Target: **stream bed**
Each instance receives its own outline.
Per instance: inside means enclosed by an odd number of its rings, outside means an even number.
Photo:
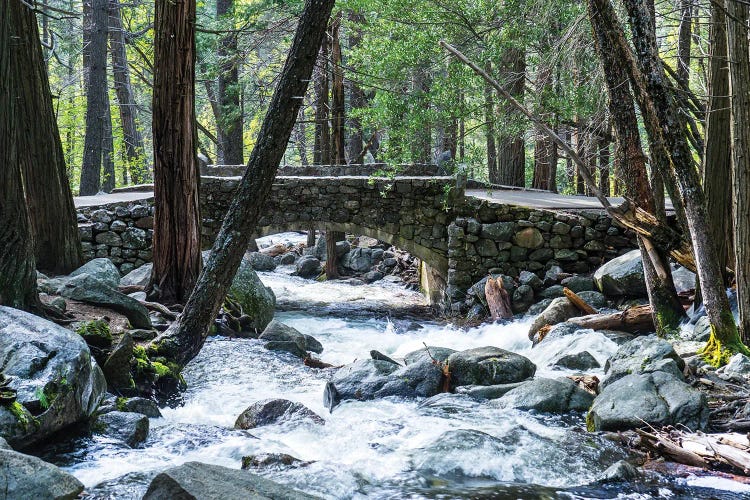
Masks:
[[[85,498],[139,499],[156,473],[191,460],[239,468],[243,456],[265,453],[285,453],[309,463],[303,466],[270,468],[253,471],[322,498],[739,498],[750,497],[750,487],[721,478],[672,479],[656,476],[636,484],[600,484],[596,480],[609,465],[628,457],[627,451],[606,440],[586,432],[584,414],[553,416],[497,408],[461,395],[443,394],[427,400],[382,399],[362,402],[347,401],[330,412],[323,406],[323,387],[334,371],[311,369],[289,354],[265,350],[260,341],[213,337],[182,373],[189,387],[181,396],[180,404],[162,409],[163,418],[152,419],[148,440],[136,450],[102,436],[80,436],[41,449],[39,455],[78,477],[86,486]],[[618,346],[600,333],[590,331],[548,341],[533,350],[526,335],[531,319],[464,329],[434,321],[400,317],[396,312],[425,306],[421,295],[390,282],[355,287],[343,282],[319,283],[276,272],[258,274],[276,293],[283,310],[276,314],[279,320],[319,340],[325,348],[319,358],[336,366],[368,357],[372,348],[397,359],[426,345],[464,349],[492,345],[523,354],[537,364],[537,375],[559,377],[573,372],[551,368],[548,362],[575,343],[578,350],[587,349],[602,366]],[[247,431],[232,429],[236,418],[250,404],[266,398],[284,398],[302,403],[326,419],[323,426],[305,420],[261,427]]]

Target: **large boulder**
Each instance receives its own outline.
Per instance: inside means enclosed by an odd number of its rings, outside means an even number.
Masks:
[[[94,430],[98,433],[105,435],[124,442],[133,448],[147,439],[149,431],[149,421],[148,417],[140,413],[117,411],[112,411],[99,416],[94,425]]]
[[[250,252],[245,255],[245,259],[249,261],[254,270],[259,271],[273,271],[276,267],[276,263],[273,257],[269,255],[259,252]]]
[[[73,277],[85,274],[102,283],[110,287],[115,288],[120,285],[120,272],[110,259],[106,258],[96,258],[86,263],[82,266],[72,272],[69,276]]]
[[[307,420],[319,424],[325,424],[324,420],[314,412],[305,406],[299,403],[282,399],[268,399],[254,403],[240,414],[236,420],[234,427],[238,429],[249,429],[283,422]]]
[[[78,479],[55,466],[36,457],[5,449],[0,449],[0,462],[2,469],[0,476],[0,495],[5,499],[44,499],[67,500],[76,499],[85,487]]]
[[[563,355],[553,363],[553,366],[572,370],[585,371],[600,368],[601,366],[591,353],[587,351],[581,351],[576,353],[565,354]]]
[[[369,359],[357,361],[338,370],[326,387],[324,395],[324,403],[330,410],[340,402],[346,400],[367,400],[391,396],[410,397],[430,397],[440,392],[443,378],[442,370],[431,361],[425,360],[413,363],[403,367],[388,361]]]
[[[279,350],[289,352],[298,357],[305,358],[309,351],[317,353],[321,353],[323,349],[322,345],[312,336],[303,334],[291,327],[277,320],[272,320],[266,327],[258,339],[266,341],[265,347],[270,350]]]
[[[537,367],[526,357],[495,347],[481,347],[455,353],[450,356],[447,362],[450,368],[451,376],[451,385],[455,387],[466,385],[493,385],[520,382],[533,376]]]
[[[599,385],[601,389],[626,376],[632,374],[650,373],[659,371],[666,372],[678,380],[684,380],[683,371],[685,364],[669,342],[654,335],[638,337],[620,346],[616,353],[608,359],[605,365],[605,376]]]
[[[442,347],[429,346],[409,353],[404,356],[404,362],[406,365],[418,363],[424,361],[430,361],[435,360],[439,362],[445,362],[453,353],[457,352],[456,350]]]
[[[314,257],[305,255],[295,263],[296,274],[301,277],[306,278],[314,278],[321,274],[321,261]]]
[[[133,381],[131,374],[131,362],[133,358],[133,351],[135,344],[130,334],[126,332],[103,364],[102,369],[109,387],[115,390],[129,388]]]
[[[192,499],[213,500],[304,500],[317,498],[246,471],[196,462],[188,462],[180,466],[169,469],[157,475],[151,482],[143,500],[188,500]]]
[[[590,431],[617,431],[640,427],[646,424],[657,427],[680,424],[694,430],[704,428],[707,422],[709,412],[705,395],[676,377],[671,373],[658,371],[650,373],[636,373],[625,376],[607,385],[595,399],[587,417],[587,424]]]
[[[518,386],[491,403],[495,406],[552,413],[565,413],[573,411],[587,411],[594,399],[593,395],[581,389],[571,380],[567,378],[553,379],[537,377]]]
[[[344,255],[341,262],[343,266],[357,273],[364,273],[370,271],[375,264],[375,260],[373,256],[373,249],[356,247],[352,249]]]
[[[153,267],[153,263],[147,263],[131,271],[120,279],[120,285],[127,286],[139,286],[146,287],[150,280]]]
[[[276,303],[276,298],[271,288],[265,286],[257,275],[250,261],[243,258],[233,280],[228,293],[228,297],[237,302],[242,308],[244,314],[250,317],[250,323],[242,326],[246,328],[261,331],[272,321]]]
[[[100,368],[92,358],[88,347],[80,336],[47,320],[19,310],[0,306],[0,367],[4,375],[10,379],[9,387],[16,391],[16,401],[9,405],[0,406],[0,437],[4,437],[13,447],[22,448],[42,440],[65,427],[88,418],[96,409],[105,394],[106,383]]]
[[[75,300],[111,309],[125,315],[134,328],[150,329],[152,327],[148,311],[145,306],[136,300],[122,293],[87,274],[81,275],[68,279],[58,292],[62,296]]]
[[[580,310],[573,305],[567,297],[559,297],[554,299],[540,315],[536,317],[529,329],[528,337],[532,341],[537,332],[543,327],[547,325],[553,326],[559,323],[564,322],[573,317],[580,316],[581,314]]]
[[[633,250],[606,263],[594,272],[594,280],[599,290],[605,295],[611,297],[646,297],[647,293],[643,268],[641,257],[640,250]]]

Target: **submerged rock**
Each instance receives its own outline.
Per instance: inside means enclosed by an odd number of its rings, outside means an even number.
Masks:
[[[566,378],[554,379],[538,377],[523,383],[492,402],[492,405],[501,407],[552,413],[565,413],[573,411],[587,411],[594,399],[593,395],[579,388],[572,380]]]
[[[495,399],[500,398],[512,390],[522,385],[527,382],[518,382],[514,383],[483,386],[476,385],[460,386],[455,388],[455,393],[466,395],[474,399],[482,400],[487,399]]]
[[[256,455],[243,456],[241,469],[245,470],[254,469],[282,469],[302,467],[306,466],[312,463],[298,459],[290,455],[282,453],[264,453]]]
[[[169,469],[157,475],[151,482],[143,500],[174,500],[178,499],[223,500],[304,500],[317,498],[246,471],[196,462],[188,462],[180,466]]]
[[[70,500],[76,499],[85,487],[78,479],[55,466],[38,458],[6,449],[0,449],[0,465],[2,469],[0,476],[0,495],[5,499],[40,499]]]
[[[134,447],[145,441],[148,436],[149,430],[149,418],[139,413],[117,411],[113,411],[99,416],[93,426],[95,432],[101,434],[120,440],[132,447]]]
[[[599,481],[604,483],[611,482],[615,482],[632,481],[640,478],[641,474],[638,469],[629,463],[623,460],[620,460],[612,465],[604,471],[604,473],[600,476]]]
[[[22,448],[42,440],[65,427],[88,418],[96,409],[104,395],[106,384],[101,370],[92,358],[88,347],[80,336],[47,320],[19,310],[0,306],[0,358],[4,375],[10,379],[9,387],[16,392],[16,402],[0,406],[0,437],[4,437],[12,446]]]
[[[592,354],[587,351],[582,351],[577,353],[564,355],[557,360],[552,366],[575,370],[584,371],[599,368],[601,367],[600,363],[594,358]]]
[[[320,416],[305,406],[299,403],[282,399],[268,399],[256,402],[242,412],[238,417],[235,423],[234,427],[238,429],[250,429],[262,426],[291,421],[309,420],[317,424],[324,424],[325,422]]]
[[[634,250],[603,264],[594,274],[594,279],[598,288],[605,296],[612,297],[646,297],[647,293],[643,268],[640,250]]]
[[[258,339],[266,341],[265,348],[271,350],[279,350],[289,352],[298,357],[305,358],[309,351],[317,353],[321,353],[323,349],[322,345],[312,336],[303,334],[297,330],[277,320],[272,320],[268,325]]]
[[[527,357],[494,347],[482,347],[454,353],[447,360],[451,374],[451,385],[454,387],[466,385],[493,385],[517,382],[525,380],[533,376],[537,368]]]

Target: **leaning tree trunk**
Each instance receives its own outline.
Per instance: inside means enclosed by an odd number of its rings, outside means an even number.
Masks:
[[[654,114],[649,119],[657,121],[662,135],[658,140],[663,140],[669,152],[679,191],[684,203],[687,222],[693,245],[696,265],[705,307],[711,326],[711,336],[703,352],[707,361],[715,365],[724,364],[733,353],[750,354],[750,350],[741,342],[722,281],[722,275],[706,212],[705,198],[690,146],[685,135],[686,125],[678,110],[670,87],[667,83],[662,63],[659,57],[654,26],[648,14],[648,9],[643,0],[623,0],[627,10],[635,49],[637,66],[642,84],[649,98],[651,109],[645,111]],[[624,34],[620,31],[619,36],[624,39]]]
[[[279,164],[283,156],[302,101],[297,97],[305,94],[335,0],[307,0],[277,88],[273,96],[248,164],[248,168],[239,185],[207,262],[178,322],[171,326],[153,345],[153,349],[157,354],[164,355],[183,366],[199,352],[226,295],[261,213],[261,209],[271,188]]]
[[[16,90],[21,84],[18,71],[28,61],[21,61],[13,54],[16,50],[14,46],[21,41],[16,37],[17,21],[28,15],[35,15],[19,0],[5,0],[0,3],[0,111],[0,184],[0,266],[0,305],[23,309],[35,309],[38,304],[34,251],[29,218],[25,202],[21,167],[19,159],[18,129],[16,120],[20,111],[17,106]]]
[[[117,98],[125,148],[125,153],[130,174],[130,180],[135,184],[146,183],[151,177],[151,173],[147,164],[144,152],[143,138],[136,119],[136,104],[130,77],[130,72],[127,59],[125,31],[122,24],[120,5],[120,0],[110,0],[109,21],[109,41],[113,78],[115,93]]]
[[[726,199],[732,189],[731,132],[730,121],[729,72],[727,55],[726,16],[722,7],[711,3],[710,44],[708,91],[708,100],[706,114],[705,148],[703,162],[703,182],[707,203],[707,216],[712,222],[710,229],[717,246],[719,262],[725,287],[730,286],[730,277],[726,269],[734,266],[734,252],[731,197]]]
[[[237,33],[229,33],[222,36],[218,41],[217,57],[219,62],[219,68],[217,86],[217,104],[219,112],[217,119],[217,137],[219,142],[217,150],[217,164],[234,165],[240,165],[244,163],[243,150],[243,120],[239,79],[239,57]],[[226,18],[233,19],[234,0],[216,0],[216,16],[220,21]]]
[[[153,266],[150,290],[160,301],[167,303],[184,302],[191,293],[201,269],[200,238],[199,178],[194,138],[195,134],[195,0],[157,0],[155,18],[153,114],[155,213],[153,243]]]
[[[30,8],[14,8],[13,25],[15,41],[11,46],[14,60],[24,62],[18,66],[20,84],[12,90],[16,93],[16,120],[19,160],[24,180],[26,205],[29,213],[37,268],[57,274],[66,274],[81,265],[82,254],[75,210],[65,164],[65,160],[52,101],[46,65],[39,40],[36,15]]]
[[[735,274],[739,312],[739,329],[744,342],[750,341],[750,49],[748,45],[748,33],[747,24],[750,11],[748,4],[734,0],[726,0],[726,9],[728,52],[730,78],[732,159],[733,175],[735,251]]]
[[[609,35],[610,25],[606,16],[600,15],[601,11],[609,6],[608,0],[590,0],[588,4],[589,16],[596,42],[596,50],[602,64],[609,100],[609,112],[617,141],[616,150],[619,177],[624,180],[627,196],[633,198],[639,206],[649,212],[654,213],[656,207],[653,195],[649,186],[645,155],[642,148],[633,95],[630,90],[625,61],[617,57],[615,42]],[[686,316],[676,293],[668,261],[664,253],[656,251],[651,242],[639,236],[639,243],[653,319],[657,334],[664,336],[676,333]]]
[[[87,95],[85,137],[84,153],[80,181],[80,196],[94,195],[100,190],[102,161],[103,154],[102,149],[105,127],[108,95],[107,88],[107,45],[108,23],[108,0],[84,0],[84,46],[83,53],[85,86]]]

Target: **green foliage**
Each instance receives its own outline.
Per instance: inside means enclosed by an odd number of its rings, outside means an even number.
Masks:
[[[84,337],[91,336],[100,337],[109,341],[112,341],[112,336],[109,324],[106,320],[99,319],[81,323],[76,329],[76,333]]]

